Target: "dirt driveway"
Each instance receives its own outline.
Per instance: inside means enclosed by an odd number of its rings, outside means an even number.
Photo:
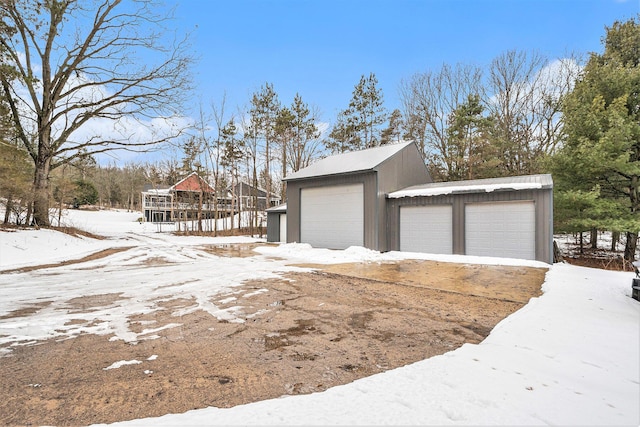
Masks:
[[[250,282],[216,299],[218,306],[233,306],[242,297],[245,323],[223,322],[200,310],[178,318],[170,315],[172,309],[191,306],[192,300],[158,301],[168,309],[129,320],[142,328],[152,320],[159,326],[178,322],[182,325],[158,331],[158,338],[133,345],[94,335],[84,335],[62,341],[53,340],[14,348],[10,356],[0,358],[0,425],[81,425],[113,422],[180,412],[209,406],[226,407],[292,394],[312,393],[447,352],[467,343],[480,343],[500,320],[522,307],[531,297],[539,296],[545,269],[454,264],[423,261],[405,261],[393,263],[345,264],[321,267],[313,273],[289,273],[282,279]],[[112,293],[71,301],[78,309],[87,310],[116,298]]]

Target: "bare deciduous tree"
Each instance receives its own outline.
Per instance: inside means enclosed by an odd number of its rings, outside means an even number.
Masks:
[[[169,39],[167,25],[172,16],[152,0],[125,2],[118,0],[51,0],[44,2],[33,0],[3,0],[0,4],[1,26],[15,29],[13,36],[0,38],[0,44],[9,61],[17,70],[17,77],[0,69],[0,86],[10,104],[11,114],[20,142],[27,150],[35,165],[33,185],[34,201],[34,220],[41,225],[49,225],[49,175],[51,170],[81,155],[91,155],[117,149],[144,150],[155,144],[175,137],[181,131],[173,126],[157,129],[158,119],[167,119],[177,115],[179,107],[189,89],[189,67],[192,62],[185,39]],[[111,125],[110,135],[94,128],[97,123]],[[142,125],[146,127],[144,139],[135,134]]]
[[[483,94],[481,85],[482,71],[478,67],[458,64],[454,67],[444,64],[441,69],[436,72],[428,72],[415,74],[407,80],[402,81],[400,87],[400,95],[404,110],[407,133],[406,137],[416,142],[427,163],[439,170],[444,171],[444,176],[452,168],[451,161],[452,156],[448,149],[447,138],[447,131],[449,115],[472,95]]]
[[[573,57],[551,62],[539,54],[520,51],[509,51],[494,58],[489,68],[487,98],[484,102],[495,122],[494,142],[499,148],[503,174],[526,174],[539,172],[541,157],[553,152],[560,140],[562,123],[561,116],[561,104],[563,95],[569,92],[580,68]]]

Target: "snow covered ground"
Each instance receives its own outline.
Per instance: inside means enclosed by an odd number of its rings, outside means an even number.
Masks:
[[[501,322],[480,345],[466,344],[456,351],[311,395],[291,396],[226,409],[210,408],[123,423],[119,425],[416,425],[640,425],[640,303],[630,298],[632,273],[611,272],[560,264],[551,266],[543,286],[544,294]],[[109,335],[130,342],[155,338],[152,328],[137,334],[128,329],[127,316],[156,310],[153,300],[180,295],[197,301],[187,310],[205,310],[215,317],[244,322],[241,305],[222,311],[215,306],[215,295],[252,278],[276,277],[286,271],[301,270],[291,263],[385,262],[410,258],[432,259],[450,262],[546,266],[540,263],[506,259],[453,256],[435,256],[394,252],[382,254],[361,248],[332,251],[296,244],[260,247],[257,255],[246,258],[221,257],[201,250],[202,245],[261,242],[252,237],[179,237],[159,232],[155,225],[136,222],[140,213],[68,211],[63,222],[108,237],[105,241],[73,237],[47,230],[0,232],[0,271],[31,265],[77,259],[102,249],[127,246],[131,249],[94,261],[52,269],[0,274],[0,317],[15,310],[47,302],[46,307],[27,317],[0,319],[0,344],[20,345],[48,338],[67,338],[83,332]],[[78,322],[79,313],[69,314],[68,301],[74,297],[114,294],[117,300],[89,313],[85,323]]]

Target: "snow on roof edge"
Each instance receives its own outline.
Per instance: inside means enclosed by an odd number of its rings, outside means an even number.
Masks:
[[[287,203],[266,209],[266,212],[274,212],[279,213],[277,212],[282,212],[286,213],[287,209]]]
[[[444,195],[456,193],[487,192],[487,193],[499,190],[514,190],[537,189],[542,189],[542,183],[512,183],[510,184],[498,184],[457,186],[439,187],[424,189],[402,190],[388,194],[388,198],[416,197],[419,196],[429,196]]]
[[[539,174],[537,175],[531,175],[508,177],[484,179],[423,184],[410,187],[393,192],[387,195],[388,198],[417,197],[424,197],[441,195],[471,193],[475,193],[512,190],[533,190],[549,188],[553,188],[552,176],[548,174]]]

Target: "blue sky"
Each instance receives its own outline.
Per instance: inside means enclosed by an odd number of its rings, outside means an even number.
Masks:
[[[351,94],[361,75],[376,74],[388,110],[399,107],[398,87],[401,81],[415,73],[438,69],[444,63],[486,65],[499,54],[511,49],[534,50],[552,59],[563,57],[569,52],[583,53],[602,50],[601,38],[613,21],[630,19],[640,13],[640,0],[398,0],[394,1],[326,0],[321,1],[287,0],[236,0],[230,1],[182,0],[176,8],[177,23],[182,31],[191,31],[192,48],[199,59],[194,71],[197,92],[204,105],[219,101],[226,91],[228,109],[246,106],[252,94],[266,82],[272,83],[282,103],[289,105],[297,91],[307,103],[320,109],[322,121],[333,122],[339,110],[347,107]]]

